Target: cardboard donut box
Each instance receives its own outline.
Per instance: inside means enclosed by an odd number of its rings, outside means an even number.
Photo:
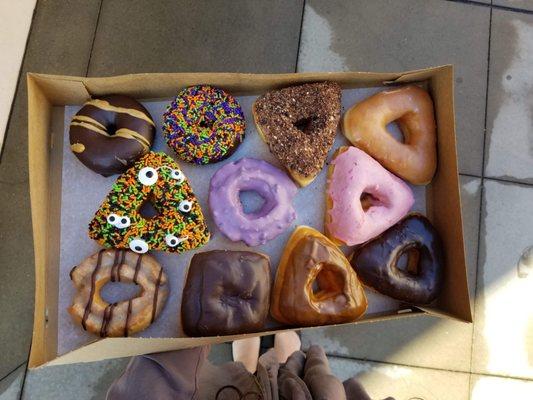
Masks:
[[[65,105],[81,105],[91,97],[111,93],[124,94],[139,99],[165,99],[173,97],[180,88],[202,83],[220,87],[235,95],[260,95],[270,90],[303,83],[329,80],[337,82],[345,89],[395,85],[413,82],[424,82],[434,101],[438,140],[438,169],[432,181],[425,189],[426,214],[442,237],[445,256],[445,282],[438,299],[431,307],[407,307],[393,313],[365,316],[352,324],[371,323],[383,320],[428,314],[470,322],[472,318],[468,290],[463,237],[454,117],[453,88],[453,67],[448,65],[421,70],[393,73],[351,72],[274,74],[204,73],[156,73],[97,78],[46,75],[33,73],[28,74],[29,173],[35,261],[35,301],[34,326],[29,367],[84,362],[173,350],[228,341],[251,336],[269,335],[276,331],[267,331],[242,335],[207,337],[151,338],[111,338],[99,339],[58,357],[58,291],[60,247],[61,179],[62,146],[64,127],[57,128],[58,123],[63,125]]]

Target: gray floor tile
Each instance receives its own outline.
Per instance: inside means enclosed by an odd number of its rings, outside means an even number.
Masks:
[[[26,369],[26,364],[23,364],[18,368],[7,376],[0,380],[0,400],[17,400],[20,398],[24,376]]]
[[[520,9],[533,11],[533,1],[531,0],[493,0],[493,4],[496,5]]]
[[[490,8],[481,6],[436,0],[408,0],[404,1],[378,0],[370,2],[337,0],[325,2],[318,0],[308,0],[306,5],[298,65],[298,71],[329,70],[398,71],[447,64],[455,64],[455,100],[460,172],[480,176],[482,168],[482,150],[483,144],[489,21]]]
[[[519,267],[519,260],[525,249],[533,245],[533,215],[530,208],[533,203],[533,187],[529,186],[485,180],[481,227],[479,266],[477,280],[476,314],[474,328],[472,372],[533,379],[533,304],[530,297],[533,292],[533,258],[529,257],[529,269]]]
[[[18,86],[11,117],[6,136],[0,167],[0,219],[2,226],[0,233],[0,308],[2,315],[0,322],[0,378],[26,360],[31,339],[33,316],[34,269],[28,182],[27,131],[27,102],[25,76],[27,71],[65,74],[84,75],[87,67],[98,10],[98,2],[71,1],[66,2],[40,1],[37,7],[22,68],[23,74]],[[57,29],[60,22],[62,29]]]
[[[75,364],[61,366],[47,367],[28,371],[24,385],[22,399],[28,399],[83,400],[96,400],[104,399],[107,391],[112,382],[119,377],[126,366],[129,359],[125,358],[91,363]]]
[[[529,399],[533,398],[533,381],[520,380],[516,379],[490,376],[482,376],[473,374],[471,380],[471,394],[470,400],[504,399]]]
[[[302,332],[303,347],[306,347],[313,343],[322,345],[329,354],[418,366],[470,372],[472,325],[450,320],[424,316],[415,318],[409,318],[372,324],[365,324],[355,327],[351,326],[324,328]],[[475,283],[480,195],[480,182],[479,178],[461,177],[464,229],[470,289],[472,297]]]
[[[89,71],[89,75],[95,76],[142,72],[217,71],[262,72],[294,72],[296,60],[303,0],[276,1],[244,0],[215,2],[190,0],[177,2],[161,1],[140,1],[116,0],[103,3]]]
[[[391,396],[398,400],[402,399],[447,400],[469,400],[469,374],[465,373],[445,371],[372,362],[328,357],[332,372],[340,379],[344,380],[355,377],[359,380],[372,399],[382,399]]]
[[[533,183],[533,67],[533,15],[494,9],[492,23],[489,91],[487,115],[487,130],[485,175],[511,180]]]

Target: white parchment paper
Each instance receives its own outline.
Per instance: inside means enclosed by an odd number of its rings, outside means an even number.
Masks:
[[[117,176],[105,178],[93,172],[80,163],[69,148],[68,130],[71,119],[80,107],[68,105],[65,109],[65,123],[63,153],[61,207],[61,249],[59,279],[58,324],[58,356],[97,339],[73,322],[67,311],[74,294],[74,288],[69,278],[69,270],[84,259],[99,250],[99,245],[88,237],[88,224],[111,188]],[[231,242],[218,231],[212,220],[207,205],[209,183],[212,175],[224,164],[245,157],[253,157],[265,160],[283,169],[269,151],[268,147],[260,138],[255,128],[251,111],[256,96],[237,97],[243,109],[247,123],[245,140],[229,159],[213,165],[197,166],[178,161],[190,182],[200,202],[212,234],[212,240],[197,252],[215,249],[253,250],[269,254],[271,261],[273,280],[281,253],[293,229],[298,225],[309,225],[323,232],[325,201],[326,167],[310,186],[299,189],[294,203],[298,217],[283,234],[262,246],[251,248],[240,242]],[[161,252],[151,253],[162,265],[169,279],[170,293],[164,310],[151,327],[134,336],[145,337],[183,337],[180,318],[181,296],[185,276],[189,261],[195,250],[179,255]],[[157,131],[153,151],[163,151],[176,158],[171,149],[167,147],[161,133],[162,115],[169,101],[143,102],[156,123]],[[385,312],[395,312],[399,307],[398,302],[375,292],[367,290],[369,305],[367,315]],[[343,112],[357,102],[385,88],[345,89],[342,94]],[[103,291],[104,298],[110,301],[119,301],[135,294],[135,285],[110,284]],[[425,213],[425,187],[411,186],[416,199],[413,210]],[[334,147],[329,153],[328,162],[337,147],[348,144],[343,135],[338,131]],[[399,135],[398,129],[391,125],[392,131]],[[271,320],[268,325],[276,325]]]

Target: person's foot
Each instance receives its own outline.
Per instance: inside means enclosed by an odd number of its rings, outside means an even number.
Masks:
[[[237,340],[232,343],[232,348],[233,360],[236,362],[241,362],[249,372],[253,374],[256,372],[259,355],[260,343],[260,337],[253,337],[249,338]]]
[[[279,363],[285,363],[290,355],[297,351],[301,349],[301,343],[300,339],[298,335],[295,331],[290,331],[286,332],[275,333],[274,346],[275,351]]]

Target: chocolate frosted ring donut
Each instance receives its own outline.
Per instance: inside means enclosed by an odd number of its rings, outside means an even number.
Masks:
[[[283,172],[265,161],[249,158],[244,158],[237,161],[226,164],[214,174],[210,182],[209,197],[209,205],[216,225],[230,240],[235,241],[243,240],[248,246],[255,246],[263,244],[276,237],[284,231],[296,217],[292,202],[297,190],[296,186],[288,176]],[[265,200],[261,210],[250,214],[245,213],[239,199],[239,194],[244,191],[252,191],[257,193]]]
[[[147,153],[152,145],[155,133],[155,125],[149,113],[142,104],[130,97],[122,95],[109,95],[89,100],[84,105],[72,119],[69,132],[71,149],[79,160],[88,168],[104,176],[122,173],[128,168],[141,156]]]
[[[163,132],[168,144],[182,160],[196,164],[203,164],[216,163],[229,157],[243,140],[245,133],[245,120],[241,107],[235,98],[221,89],[206,85],[196,85],[182,90],[168,107],[163,116],[164,121]]]
[[[355,250],[351,258],[351,264],[364,284],[383,294],[407,303],[425,305],[435,300],[441,287],[443,279],[443,254],[441,242],[438,234],[427,218],[420,214],[411,214],[390,228],[381,235]],[[399,257],[407,253],[408,259],[406,271],[397,267]]]
[[[245,251],[236,251],[216,250],[207,252],[195,254],[191,260],[183,292],[181,316],[185,333],[190,336],[207,336],[254,332],[263,329],[268,314],[270,291],[270,265],[268,257],[260,253]]]
[[[77,290],[72,305],[68,310],[75,321],[81,324],[84,329],[102,337],[114,337],[127,336],[143,330],[153,323],[163,309],[168,293],[167,277],[162,268],[153,257],[146,255],[138,255],[133,252],[124,250],[109,249],[100,251],[86,259],[72,269],[70,273],[70,277]],[[100,294],[103,287],[110,281],[133,283],[141,286],[141,294],[134,298],[116,303],[110,304],[103,300]]]

